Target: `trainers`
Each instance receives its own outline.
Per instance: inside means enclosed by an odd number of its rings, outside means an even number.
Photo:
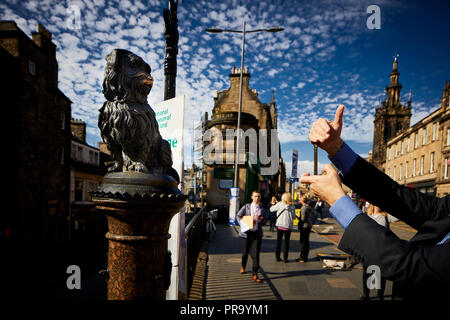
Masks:
[[[261,283],[262,281],[263,280],[259,279],[257,275],[253,275],[252,278],[256,283]]]

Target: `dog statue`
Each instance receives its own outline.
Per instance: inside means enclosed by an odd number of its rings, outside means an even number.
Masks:
[[[113,164],[108,168],[108,172],[133,171],[167,175],[171,176],[179,183],[180,179],[176,171],[172,167],[172,155],[169,143],[161,137],[158,124],[155,117],[155,113],[147,102],[147,97],[153,87],[153,80],[150,67],[143,59],[129,51],[121,49],[114,49],[106,58],[106,64],[103,85],[103,93],[107,101],[103,105],[99,112],[98,124],[102,139],[107,145],[113,159]]]

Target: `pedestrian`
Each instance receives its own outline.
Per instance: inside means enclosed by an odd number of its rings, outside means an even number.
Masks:
[[[449,262],[450,258],[450,194],[441,198],[421,193],[417,189],[401,185],[355,153],[340,137],[342,131],[344,106],[340,105],[336,111],[334,120],[319,119],[312,126],[309,137],[311,143],[316,144],[327,152],[329,158],[340,173],[331,165],[324,165],[323,174],[316,176],[302,175],[299,182],[308,184],[313,193],[321,198],[330,205],[330,212],[345,230],[338,248],[357,257],[366,264],[378,266],[382,277],[393,281],[393,289],[395,296],[405,299],[442,299],[447,297],[450,284]],[[381,208],[418,231],[409,241],[400,239],[391,231],[382,227],[361,211],[345,193],[342,187],[343,183],[371,203]]]
[[[270,212],[276,212],[276,216],[275,223],[277,230],[277,238],[275,256],[277,261],[282,261],[280,257],[281,251],[282,239],[284,236],[284,249],[283,254],[284,262],[287,263],[288,261],[289,246],[291,231],[293,228],[293,221],[295,218],[295,208],[291,199],[291,196],[289,192],[283,194],[280,202],[270,208]]]
[[[385,228],[389,229],[389,221],[388,214],[378,207],[370,204],[367,210],[367,215],[377,222],[377,223]],[[363,262],[363,276],[362,274],[363,282],[363,294],[360,298],[360,300],[368,300],[370,291],[367,282],[369,278],[369,274],[367,271],[368,265]],[[380,277],[380,288],[377,288],[377,298],[380,300],[384,300],[384,293],[386,284],[386,280],[384,277]]]
[[[276,214],[275,212],[270,211],[269,214],[270,225],[269,226],[269,230],[273,232],[275,228]],[[271,200],[270,207],[270,208],[277,204],[277,198],[274,196],[273,195]]]
[[[249,253],[253,251],[251,256],[253,261],[252,274],[252,279],[259,284],[262,280],[258,278],[258,273],[260,265],[260,255],[263,233],[262,225],[267,218],[267,211],[261,203],[261,195],[259,191],[253,191],[251,197],[252,199],[252,203],[246,204],[241,208],[236,217],[237,221],[241,227],[239,234],[243,239],[243,250],[240,273],[244,275]],[[253,227],[249,229],[242,223],[242,218],[245,216],[253,216]]]
[[[298,225],[298,228],[300,232],[300,247],[299,258],[296,259],[297,262],[305,263],[308,259],[309,251],[310,247],[310,243],[309,239],[312,226],[313,225],[312,220],[312,209],[310,205],[306,196],[301,196],[299,200],[302,206],[300,210],[300,217]]]

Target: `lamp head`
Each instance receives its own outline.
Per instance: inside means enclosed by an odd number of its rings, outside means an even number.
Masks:
[[[284,30],[284,28],[270,28],[265,31],[269,32],[280,32]]]
[[[205,32],[214,33],[220,33],[224,31],[222,29],[214,28],[209,28],[205,30],[207,31]]]

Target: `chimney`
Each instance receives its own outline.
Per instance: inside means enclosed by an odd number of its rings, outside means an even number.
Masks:
[[[72,119],[71,122],[71,129],[72,135],[76,137],[82,141],[84,143],[86,143],[86,124],[84,121],[75,119],[76,120]]]
[[[40,47],[44,49],[48,48],[52,42],[51,43],[52,35],[45,27],[38,23],[37,27],[37,31],[32,33],[32,40]]]

